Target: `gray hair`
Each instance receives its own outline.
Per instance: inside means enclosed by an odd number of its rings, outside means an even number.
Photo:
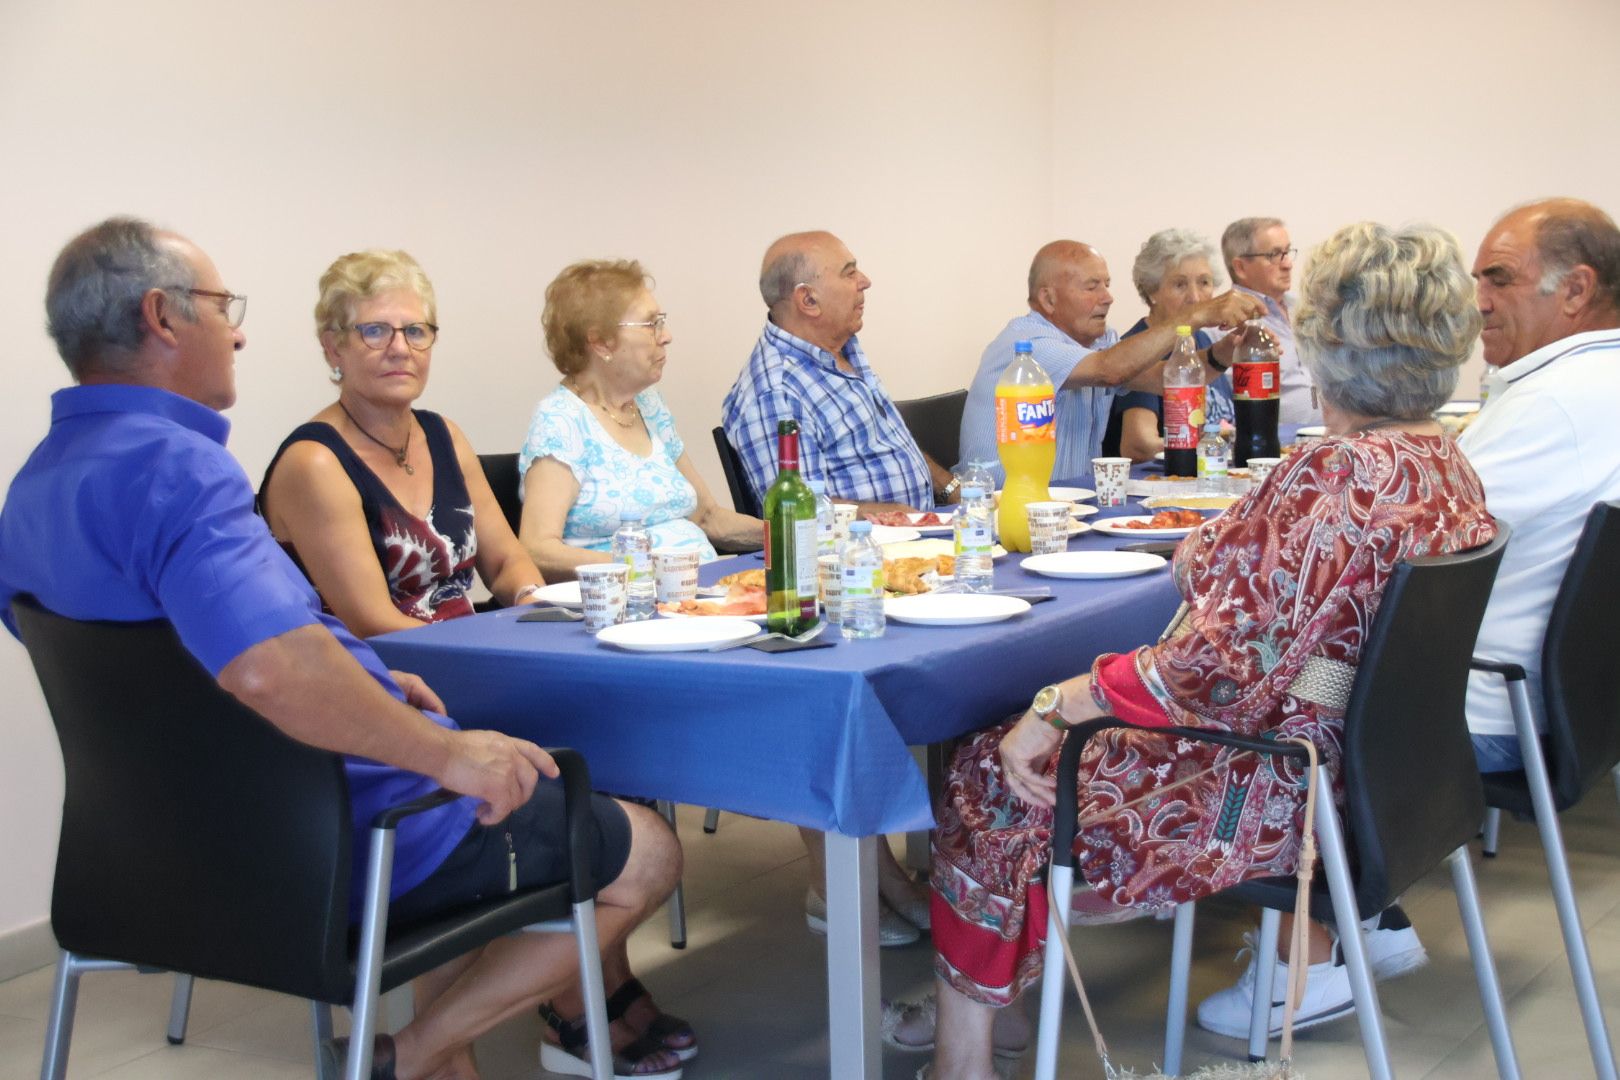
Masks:
[[[1483,322],[1476,306],[1474,286],[1454,236],[1432,225],[1411,225],[1394,231],[1378,223],[1362,222],[1341,229],[1313,251],[1302,284],[1293,326],[1300,357],[1325,400],[1338,408],[1366,416],[1417,420],[1426,418],[1449,399],[1457,383],[1459,366],[1469,357]]]
[[[1538,290],[1544,295],[1551,294],[1575,267],[1585,264],[1595,272],[1598,293],[1611,313],[1620,313],[1620,232],[1612,218],[1594,206],[1573,200],[1555,200],[1547,203],[1536,233],[1536,244],[1543,271]]]
[[[759,282],[760,292],[768,310],[775,310],[777,306],[791,297],[797,284],[811,280],[815,272],[815,268],[808,253],[802,247],[790,248],[763,268]]]
[[[1256,234],[1265,229],[1286,224],[1281,219],[1273,217],[1249,217],[1239,219],[1229,224],[1222,234],[1221,242],[1222,256],[1228,273],[1234,276],[1233,267],[1235,258],[1249,253]]]
[[[1186,259],[1200,257],[1211,263],[1214,282],[1217,288],[1225,284],[1219,273],[1213,267],[1215,253],[1213,245],[1201,236],[1188,229],[1170,228],[1153,234],[1142,246],[1132,267],[1132,281],[1144,303],[1150,303],[1150,296],[1159,289],[1167,273]]]
[[[158,229],[146,222],[131,217],[114,217],[91,227],[66,244],[49,273],[46,297],[47,329],[75,380],[90,371],[127,372],[146,335],[141,314],[142,297],[153,288],[170,292],[175,309],[188,321],[196,321],[195,305],[187,290],[196,284],[195,270],[181,253],[162,243]]]

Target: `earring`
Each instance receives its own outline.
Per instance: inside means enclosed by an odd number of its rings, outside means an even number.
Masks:
[[[343,373],[341,368],[333,366],[329,370],[329,380],[335,384],[340,384],[343,380]]]

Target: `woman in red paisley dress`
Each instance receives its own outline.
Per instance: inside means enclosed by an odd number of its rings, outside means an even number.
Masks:
[[[1039,975],[1047,914],[1044,874],[1060,728],[1109,714],[1142,728],[1182,725],[1313,740],[1337,782],[1344,701],[1320,688],[1354,669],[1390,572],[1403,559],[1473,548],[1496,535],[1477,476],[1431,416],[1449,398],[1480,329],[1473,287],[1453,237],[1429,226],[1396,230],[1365,222],[1342,230],[1313,252],[1296,318],[1297,344],[1320,392],[1329,435],[1287,458],[1262,485],[1186,538],[1176,552],[1173,571],[1188,614],[1164,642],[1093,659],[1089,672],[1058,684],[1057,710],[1047,718],[1033,711],[976,736],[956,755],[938,815],[932,880],[936,1002],[889,1008],[885,1032],[892,1043],[934,1049],[934,1080],[989,1080],[993,1055],[1010,1056],[1028,1041],[1028,1020],[1012,1004]],[[1164,910],[1254,877],[1287,874],[1295,868],[1304,791],[1302,776],[1210,745],[1171,742],[1123,728],[1093,738],[1080,765],[1080,815],[1090,821],[1075,841],[1079,872],[1091,889],[1076,894],[1076,921],[1108,922]],[[1310,982],[1330,982],[1332,940],[1314,926]],[[1154,790],[1207,769],[1209,774],[1152,800]]]

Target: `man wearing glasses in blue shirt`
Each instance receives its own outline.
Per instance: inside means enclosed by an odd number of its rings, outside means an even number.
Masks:
[[[1281,347],[1280,423],[1297,425],[1322,424],[1322,416],[1310,375],[1298,358],[1291,322],[1295,298],[1290,292],[1294,264],[1298,252],[1283,221],[1273,217],[1253,217],[1236,220],[1225,229],[1221,243],[1223,257],[1235,289],[1248,293],[1265,303],[1264,325]]]

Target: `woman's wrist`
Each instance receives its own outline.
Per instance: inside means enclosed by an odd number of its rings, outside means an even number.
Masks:
[[[536,582],[520,587],[514,594],[510,606],[517,606],[529,601],[541,591],[544,586]]]

